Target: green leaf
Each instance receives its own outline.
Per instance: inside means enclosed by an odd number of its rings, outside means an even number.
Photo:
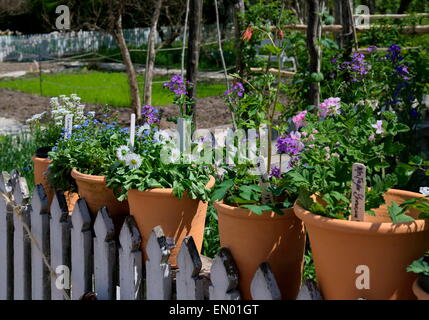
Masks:
[[[262,206],[254,205],[242,205],[241,207],[248,209],[254,213],[258,215],[262,215],[264,211],[271,210],[273,208],[267,205],[260,205]]]
[[[413,221],[415,219],[405,214],[405,210],[398,205],[395,201],[392,201],[391,207],[390,205],[388,208],[388,212],[391,218],[393,223],[401,223]]]

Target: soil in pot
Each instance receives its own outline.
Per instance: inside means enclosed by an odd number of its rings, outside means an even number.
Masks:
[[[175,242],[175,247],[170,250],[171,252],[169,262],[173,268],[177,268],[176,258],[185,237],[189,235],[193,237],[197,249],[200,253],[202,247],[207,209],[209,203],[197,199],[193,200],[185,193],[182,199],[178,199],[173,193],[173,189],[162,189],[158,188],[145,191],[131,190],[128,191],[128,200],[130,208],[130,214],[134,217],[140,232],[142,239],[141,247],[145,261],[147,258],[145,251],[146,245],[153,228],[157,226],[161,226],[167,238],[173,238]],[[214,186],[215,180],[212,176],[206,186],[211,189]]]
[[[429,220],[417,220],[405,223],[392,223],[385,205],[375,210],[378,222],[364,222],[333,219],[315,215],[295,204],[295,214],[304,221],[309,237],[319,286],[325,299],[343,299],[352,300],[362,298],[370,300],[375,299],[415,299],[412,290],[412,285],[417,276],[406,271],[407,266],[412,262],[422,256],[429,248]],[[391,189],[384,195],[388,206],[393,199],[399,204],[408,199],[423,196],[419,194],[400,190]],[[418,212],[414,210],[407,213],[417,219]]]
[[[230,249],[239,272],[239,286],[242,298],[247,300],[251,299],[250,286],[255,273],[262,262],[268,262],[275,276],[282,294],[282,299],[295,299],[300,289],[303,266],[303,259],[306,236],[303,223],[294,214],[292,208],[284,210],[285,214],[281,216],[268,211],[259,216],[245,209],[229,206],[216,201],[215,206],[218,213],[219,229],[221,246]]]
[[[98,212],[101,207],[106,206],[114,224],[116,237],[118,236],[126,216],[129,215],[129,210],[128,201],[118,201],[111,189],[107,188],[106,183],[106,178],[103,176],[95,176],[81,173],[75,169],[73,169],[71,175],[75,179],[80,197],[85,199],[92,217],[93,223]]]

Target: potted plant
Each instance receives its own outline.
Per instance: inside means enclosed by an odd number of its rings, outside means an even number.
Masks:
[[[32,158],[34,166],[34,176],[35,184],[41,184],[47,194],[49,208],[54,195],[54,187],[48,180],[49,167],[52,162],[48,155],[56,143],[60,139],[64,129],[64,119],[67,114],[72,114],[76,125],[81,123],[85,120],[84,111],[84,105],[80,104],[80,99],[75,93],[69,97],[63,95],[51,98],[50,103],[51,108],[50,112],[45,112],[34,115],[26,121],[29,126],[32,135],[38,148]],[[70,212],[73,208],[78,197],[76,193],[70,193],[66,192],[65,196],[69,207]]]
[[[129,128],[122,128],[115,123],[115,118],[107,113],[103,115],[105,122],[109,119],[113,123],[103,122],[93,118],[88,118],[82,124],[73,126],[72,134],[68,137],[63,134],[63,138],[58,141],[55,146],[49,154],[52,161],[50,168],[50,179],[52,183],[59,188],[79,193],[80,197],[85,199],[94,221],[97,213],[102,206],[107,206],[109,213],[112,217],[115,227],[116,234],[119,234],[122,223],[129,213],[129,209],[127,201],[120,202],[115,197],[112,190],[107,187],[105,175],[107,174],[109,167],[113,164],[116,159],[116,151],[120,146],[129,144]]]
[[[201,163],[193,159],[191,155],[180,151],[178,140],[167,132],[157,128],[157,121],[148,121],[138,131],[133,148],[122,148],[123,153],[117,152],[118,157],[115,163],[107,173],[107,186],[113,189],[119,200],[129,199],[130,213],[135,219],[142,237],[142,251],[145,252],[146,245],[153,228],[159,225],[163,228],[166,237],[174,239],[176,248],[171,248],[170,262],[173,267],[177,266],[176,257],[181,244],[184,238],[189,235],[193,236],[197,249],[201,250],[204,232],[206,214],[210,191],[214,184],[214,179],[211,175],[212,169],[210,165]],[[186,93],[186,85],[180,76],[174,76],[165,86],[177,96],[175,101],[184,101]],[[151,106],[146,106],[143,114],[153,114],[154,110]],[[201,141],[198,145],[193,143],[193,149],[197,148],[206,142]],[[181,112],[180,117],[186,116]],[[182,105],[187,106],[188,102]]]
[[[236,137],[242,135],[238,142],[229,141],[225,156],[234,159],[219,167],[222,171],[212,197],[218,216],[220,245],[230,249],[238,268],[240,279],[239,285],[242,297],[251,300],[251,281],[261,262],[265,261],[269,263],[279,285],[283,299],[295,299],[300,289],[303,269],[305,242],[306,237],[303,223],[294,215],[292,206],[296,199],[298,190],[291,179],[286,178],[285,172],[300,163],[299,154],[304,147],[297,130],[302,126],[306,111],[293,117],[291,124],[281,121],[280,114],[287,116],[292,108],[286,108],[281,102],[281,93],[284,87],[280,70],[280,55],[285,49],[286,42],[282,42],[282,35],[278,32],[282,28],[271,30],[264,27],[249,26],[243,38],[247,41],[258,36],[269,39],[269,43],[263,48],[273,57],[277,57],[278,71],[275,75],[268,72],[236,81],[231,86],[225,93],[225,101],[233,116]],[[278,155],[273,155],[272,144],[274,131],[286,133],[277,142]],[[259,150],[259,157],[254,157],[252,148]],[[243,154],[239,149],[243,147],[247,150]],[[224,142],[220,140],[219,147],[222,148]]]
[[[427,253],[425,256],[419,259],[414,261],[411,265],[407,267],[407,271],[417,274],[418,278],[414,281],[413,286],[413,291],[416,297],[420,300],[429,300],[429,256]]]
[[[341,103],[339,99],[329,98],[319,105],[318,113],[307,116],[307,124],[301,134],[311,138],[313,142],[301,155],[301,161],[306,164],[287,173],[301,189],[294,207],[295,214],[304,221],[309,237],[319,286],[325,299],[413,299],[411,284],[415,278],[405,272],[405,267],[429,249],[429,225],[422,201],[422,194],[392,189],[395,185],[404,184],[413,171],[407,172],[407,166],[396,165],[396,157],[404,147],[393,139],[397,134],[408,130],[407,126],[398,122],[395,113],[388,111],[375,114],[372,108],[364,105],[350,106]],[[365,213],[362,220],[352,219],[351,204],[353,184],[365,192],[365,202],[361,205]],[[362,177],[360,182],[352,181],[352,169],[354,162],[366,165],[367,175]]]

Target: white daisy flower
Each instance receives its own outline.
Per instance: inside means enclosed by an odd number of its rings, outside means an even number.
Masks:
[[[129,146],[123,145],[119,147],[118,147],[116,152],[117,158],[121,161],[126,161],[127,156],[130,152]]]
[[[140,167],[142,163],[142,158],[137,154],[133,153],[129,153],[126,158],[126,163],[130,169],[136,169]]]

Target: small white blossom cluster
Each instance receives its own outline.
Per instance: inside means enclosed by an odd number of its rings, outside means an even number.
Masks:
[[[73,114],[73,124],[81,124],[85,120],[84,111],[85,106],[81,102],[81,98],[75,94],[71,94],[70,97],[63,95],[56,97],[51,98],[50,102],[51,108],[51,113],[52,117],[56,124],[54,125],[63,126],[65,116],[69,114]]]
[[[132,152],[128,146],[124,145],[122,145],[117,149],[116,153],[118,160],[123,161],[125,162],[130,169],[138,169],[141,165],[142,164],[142,160],[141,156]]]
[[[429,196],[429,187],[420,187],[420,188],[419,192],[424,195],[427,196]]]
[[[32,124],[36,122],[40,122],[47,114],[46,110],[45,112],[41,112],[43,113],[33,115],[32,117],[26,120],[27,125],[28,124]]]

